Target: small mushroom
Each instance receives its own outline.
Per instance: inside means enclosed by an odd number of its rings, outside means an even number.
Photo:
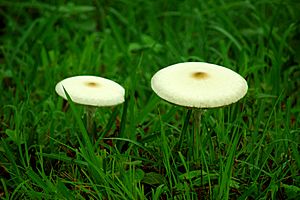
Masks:
[[[63,88],[67,91],[71,98],[73,102],[80,104],[94,106],[102,107],[107,106],[112,106],[120,104],[124,102],[124,98],[125,92],[124,88],[115,82],[101,77],[93,76],[76,76],[74,77],[66,78],[58,83],[55,88],[56,92],[62,97],[67,100],[67,98]]]
[[[67,98],[64,89],[66,90],[73,102],[80,104],[86,105],[87,115],[87,128],[89,132],[91,132],[92,124],[92,118],[94,113],[95,107],[101,107],[112,106],[120,104],[124,102],[124,98],[125,92],[124,88],[117,83],[113,81],[101,77],[93,76],[76,76],[74,77],[67,78],[57,83],[55,89],[57,94],[67,100]]]
[[[243,97],[247,94],[248,86],[246,80],[235,72],[227,68],[218,65],[201,62],[186,62],[172,65],[162,69],[155,73],[151,80],[151,87],[158,96],[167,101],[185,107],[192,108],[197,112],[194,112],[195,121],[194,144],[200,129],[201,109],[208,108],[220,107],[234,103]],[[179,140],[180,144],[180,149],[182,144],[182,133]]]

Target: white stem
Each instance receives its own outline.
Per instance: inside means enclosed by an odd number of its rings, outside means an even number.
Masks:
[[[87,130],[90,135],[94,136],[93,129],[94,120],[96,107],[92,106],[85,106],[86,115],[87,125]]]

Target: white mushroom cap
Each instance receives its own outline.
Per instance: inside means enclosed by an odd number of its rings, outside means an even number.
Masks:
[[[97,106],[101,107],[104,106],[111,106],[123,103],[124,99],[125,92],[124,88],[115,82],[101,77],[93,76],[77,76],[73,77],[67,78],[61,81],[56,85],[55,89],[58,94],[65,99],[67,99],[66,95],[63,88],[67,91],[73,102],[86,105]]]
[[[189,107],[204,108],[221,107],[236,102],[240,99],[247,93],[248,87],[246,80],[235,72],[227,68],[213,64],[201,62],[187,62],[185,63],[180,63],[169,66],[158,71],[151,79],[151,87],[158,96],[167,101],[179,105]]]

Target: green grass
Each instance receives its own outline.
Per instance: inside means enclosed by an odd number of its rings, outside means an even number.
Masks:
[[[64,4],[60,1],[16,1],[0,0],[1,37],[0,50],[0,194],[0,199],[293,199],[300,198],[300,147],[300,103],[299,99],[300,73],[300,27],[299,2],[294,0],[250,1],[219,0],[213,1],[173,1],[127,1],[121,0],[111,1],[101,0],[87,1],[75,0]],[[157,70],[172,64],[186,61],[203,61],[222,65],[240,73],[247,80],[249,87],[246,97],[235,104],[222,108],[205,110],[202,114],[201,127],[195,127],[193,111],[164,102],[153,93],[150,86],[150,79]],[[91,138],[87,133],[84,107],[61,99],[54,91],[55,84],[66,77],[85,74],[96,75],[111,79],[126,87],[126,103],[112,108],[97,108],[93,127],[96,138]],[[193,141],[194,131],[200,132]]]

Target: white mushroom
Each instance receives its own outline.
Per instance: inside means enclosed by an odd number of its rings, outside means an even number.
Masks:
[[[186,107],[194,108],[194,131],[192,139],[193,143],[194,156],[196,160],[199,159],[199,154],[201,147],[200,137],[201,137],[200,125],[202,109],[200,108],[208,108],[219,107],[231,104],[238,101],[240,99],[247,93],[248,87],[246,80],[235,72],[227,68],[213,64],[201,62],[186,62],[172,65],[162,69],[154,74],[151,80],[151,87],[158,96],[167,101],[172,103]],[[189,110],[186,116],[184,128],[181,133],[179,141],[181,150],[183,139],[183,133],[186,133],[186,129],[192,110]]]
[[[201,62],[188,62],[184,63],[178,63],[162,69],[153,76],[151,82],[151,86],[155,93],[163,99],[172,103],[186,107],[205,108],[219,107],[236,102],[246,94],[248,88],[246,80],[235,72],[227,68],[212,64]]]
[[[125,92],[124,88],[115,82],[101,77],[93,76],[76,76],[74,77],[66,78],[58,83],[55,88],[56,92],[62,97],[67,100],[65,92],[66,91],[70,97],[72,101],[76,103],[85,105],[87,116],[87,129],[90,134],[94,135],[92,132],[93,126],[93,122],[92,118],[94,117],[95,108],[98,107],[112,106],[120,104],[124,102],[124,98]]]
[[[123,103],[124,99],[125,92],[124,88],[115,82],[101,77],[93,76],[76,76],[65,79],[61,81],[56,85],[55,89],[58,94],[65,99],[67,99],[66,95],[63,88],[65,89],[75,103],[86,105],[102,107],[107,106],[111,106]]]

